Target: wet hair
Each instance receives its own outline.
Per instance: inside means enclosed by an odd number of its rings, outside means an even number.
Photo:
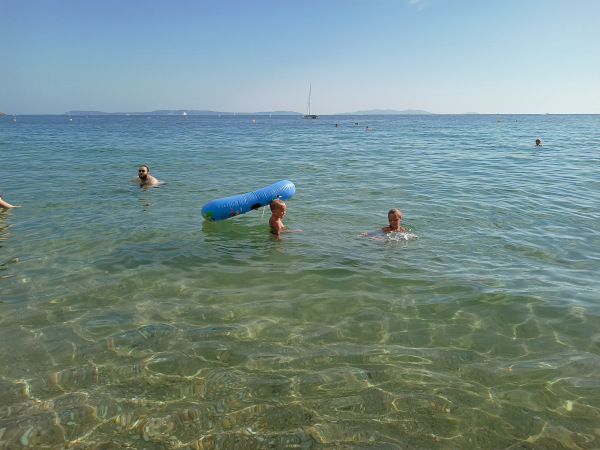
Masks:
[[[148,173],[149,171],[149,167],[145,165],[140,165],[140,167],[145,167],[147,171]]]
[[[285,203],[282,200],[278,199],[273,199],[269,204],[271,211],[277,210],[282,208],[285,207]]]
[[[390,209],[388,213],[388,217],[391,214],[397,215],[401,217],[401,210],[397,208],[392,208],[394,209]]]

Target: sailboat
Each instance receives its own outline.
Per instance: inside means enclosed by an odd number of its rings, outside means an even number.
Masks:
[[[309,88],[308,107],[307,114],[303,115],[303,118],[308,119],[317,119],[318,117],[318,115],[313,114],[312,115],[310,110],[311,102],[311,94],[312,86],[311,84]]]

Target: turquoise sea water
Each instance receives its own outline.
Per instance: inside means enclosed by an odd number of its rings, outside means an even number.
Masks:
[[[467,115],[463,116],[322,116],[318,120],[261,116],[130,116],[6,116],[0,117],[0,185],[6,201],[23,207],[0,213],[0,446],[150,448],[600,448],[600,116]],[[286,227],[301,230],[278,239],[269,234],[267,209],[215,223],[204,222],[199,211],[206,201],[259,188],[283,179],[294,181],[297,191],[287,202]],[[357,235],[386,226],[388,209],[402,208],[402,225],[416,237],[391,236],[381,241]],[[165,184],[145,191],[131,181],[142,163]],[[537,137],[545,147],[533,146]]]

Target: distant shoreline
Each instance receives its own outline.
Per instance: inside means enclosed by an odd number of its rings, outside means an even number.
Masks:
[[[202,115],[275,115],[301,116],[303,113],[292,111],[245,112],[229,112],[206,110],[158,110],[146,112],[114,112],[92,111],[83,111],[81,110],[69,111],[63,114],[76,116],[85,115],[158,115],[179,116]],[[330,114],[333,115],[430,115],[435,113],[419,110],[377,110],[367,110],[352,112]]]
[[[304,114],[293,111],[253,112],[229,112],[186,110],[160,110],[145,112],[112,112],[75,110],[61,113],[4,113],[4,117],[21,115],[22,116],[169,116],[173,117],[202,116],[296,116],[300,117]],[[434,113],[416,110],[395,111],[393,110],[372,110],[368,111],[359,111],[347,113],[324,114],[320,114],[321,117],[382,116],[445,116],[452,115],[461,116],[465,115],[516,116],[573,115],[598,115],[599,113],[479,113],[475,112],[457,113]]]

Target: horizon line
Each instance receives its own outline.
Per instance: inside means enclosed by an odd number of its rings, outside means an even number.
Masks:
[[[59,116],[64,115],[142,115],[167,116],[184,116],[193,115],[197,116],[236,115],[267,115],[290,116],[302,116],[303,113],[291,111],[238,112],[223,112],[207,110],[181,110],[159,110],[143,112],[115,112],[95,111],[75,110],[59,113],[8,113],[0,111],[0,116],[33,115]],[[391,110],[375,110],[367,111],[348,112],[327,114],[318,114],[322,116],[355,115],[410,115],[414,116],[445,115],[548,115],[598,115],[599,113],[504,113],[499,112],[489,113],[470,112],[460,113],[436,113],[418,110],[414,110],[415,113]],[[203,111],[199,114],[193,111]],[[390,111],[388,112],[377,112],[379,111]]]

